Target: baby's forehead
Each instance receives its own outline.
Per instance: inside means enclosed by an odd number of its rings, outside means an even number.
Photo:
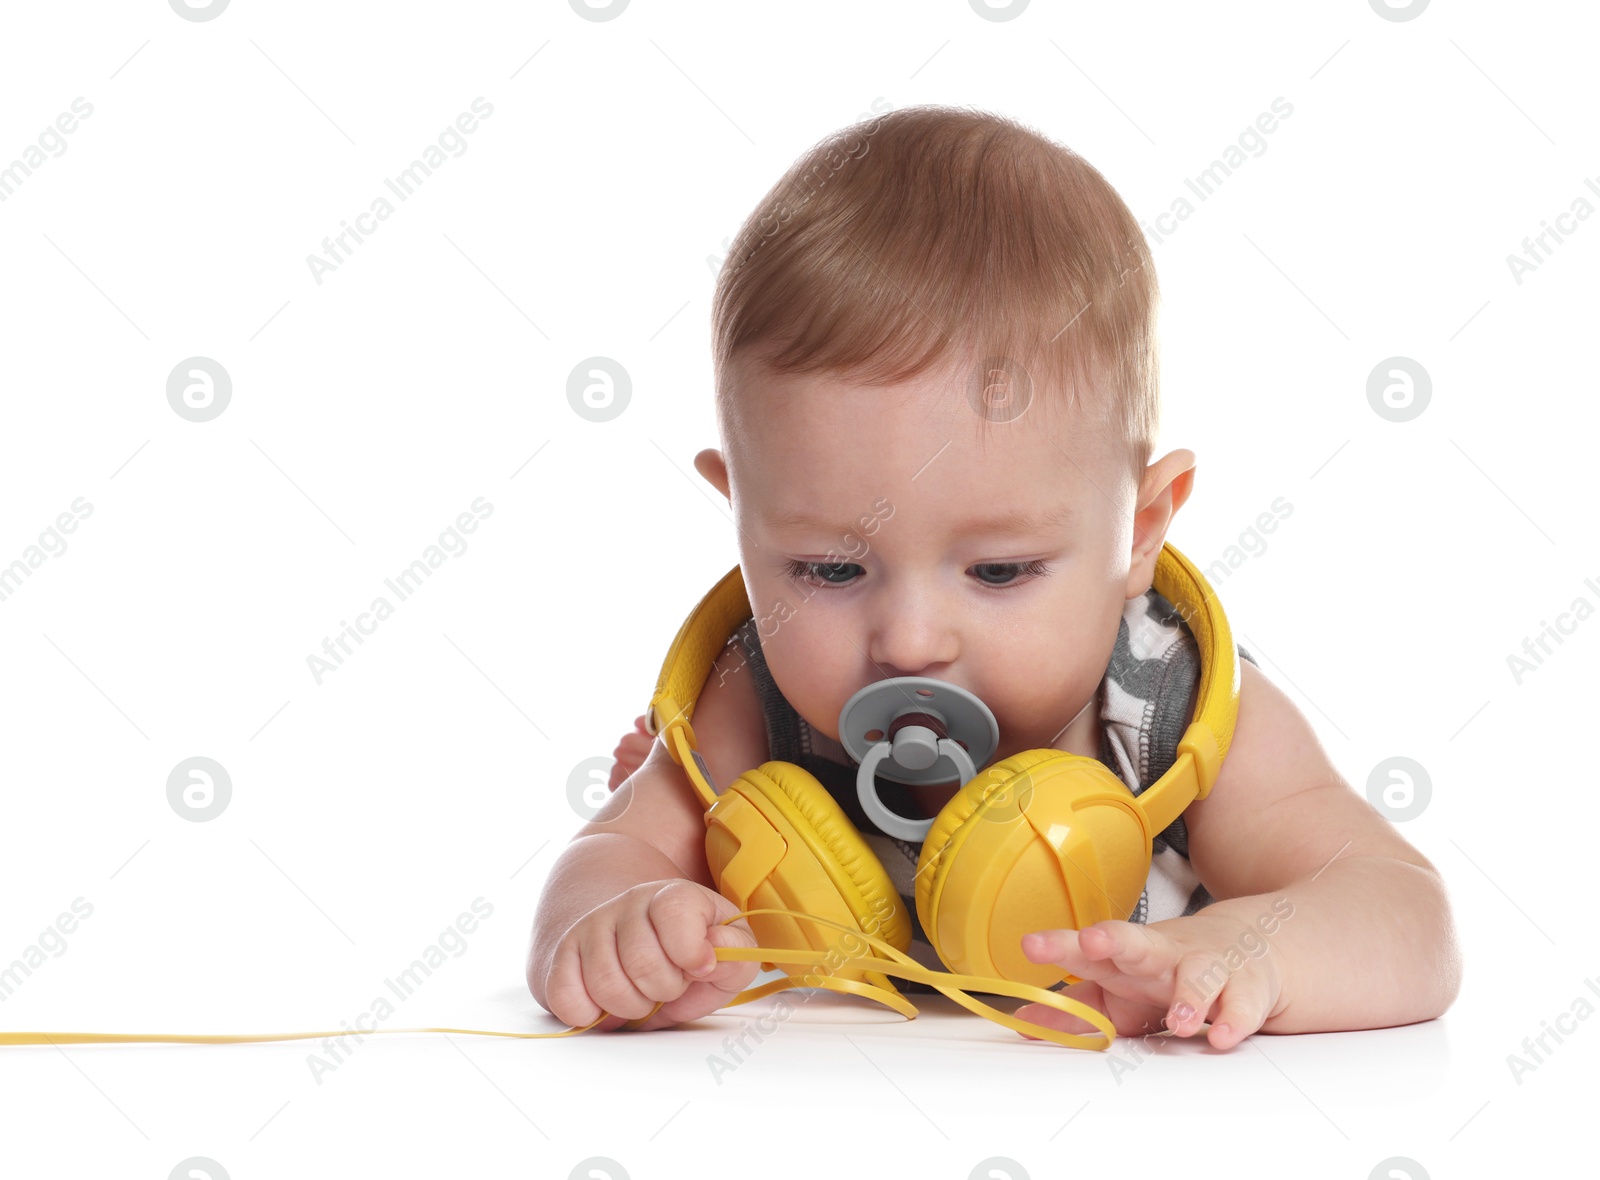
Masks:
[[[1072,538],[1086,539],[1101,536],[1111,505],[1098,497],[1019,489],[1011,494],[961,498],[920,495],[908,488],[882,490],[870,485],[857,489],[832,487],[817,496],[797,498],[781,493],[746,500],[747,524],[763,541],[797,553],[841,552],[859,554],[862,538],[888,558],[936,550],[999,547],[1042,550]]]
[[[935,423],[939,429],[984,426],[999,444],[1045,431],[1077,437],[1107,427],[1115,397],[1107,367],[1081,358],[1070,361],[981,357],[973,345],[953,346],[943,357],[901,377],[885,376],[880,370],[781,370],[753,351],[736,354],[718,380],[717,406],[726,426],[773,424],[779,429],[797,428],[843,417],[859,419],[863,426],[896,427]]]
[[[1056,475],[1099,471],[1109,456],[1106,432],[1077,407],[1036,404],[1016,419],[987,417],[947,391],[927,390],[914,397],[880,389],[782,390],[769,388],[745,397],[723,425],[724,448],[740,482],[752,487],[786,483],[892,478],[978,481],[997,492],[1018,480],[1037,487],[1061,483]]]
[[[931,434],[904,446],[859,446],[847,453],[825,453],[818,438],[800,440],[788,434],[766,436],[763,446],[730,456],[730,472],[741,507],[767,530],[834,536],[893,519],[897,534],[909,538],[935,535],[1052,536],[1096,523],[1115,513],[1117,489],[1108,475],[1089,471],[1050,440],[1024,445],[999,433],[982,444]]]

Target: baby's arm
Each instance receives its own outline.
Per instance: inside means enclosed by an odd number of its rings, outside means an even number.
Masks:
[[[1211,1021],[1210,1044],[1226,1049],[1253,1032],[1286,1033],[1385,1027],[1436,1018],[1452,1004],[1461,986],[1461,955],[1445,888],[1433,865],[1335,771],[1308,723],[1286,696],[1254,665],[1241,660],[1241,698],[1236,735],[1210,794],[1184,810],[1191,865],[1216,901],[1191,916],[1143,925],[1114,921],[1027,937],[1023,948],[1034,961],[1056,962],[1085,981],[1066,991],[1113,1016],[1120,1032],[1157,1031],[1161,1022],[1185,1036]],[[1019,1015],[1058,1026],[1046,1007],[1031,1005]]]
[[[715,890],[705,861],[705,814],[682,768],[673,761],[663,741],[647,739],[646,753],[591,821],[583,825],[557,860],[545,884],[534,923],[526,970],[528,988],[541,1005],[571,1025],[588,1024],[603,1010],[614,1015],[598,1026],[602,1031],[647,1014],[658,999],[668,1003],[640,1027],[650,1029],[696,1018],[722,1007],[759,972],[755,962],[716,962],[710,949],[717,945],[756,945],[746,919],[722,926],[738,909]],[[692,717],[698,748],[718,786],[766,760],[764,721],[750,676],[718,672],[740,664],[736,647],[730,645],[715,664]],[[707,966],[714,970],[702,976],[694,969]]]

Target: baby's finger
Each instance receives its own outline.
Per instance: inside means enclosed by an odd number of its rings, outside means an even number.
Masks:
[[[1259,972],[1240,970],[1232,975],[1224,986],[1217,1002],[1217,1010],[1212,1014],[1208,1039],[1211,1047],[1227,1050],[1260,1029],[1269,1015],[1273,1001],[1266,980]]]
[[[713,973],[718,965],[708,938],[708,930],[718,919],[717,909],[709,893],[693,882],[683,881],[667,885],[654,895],[648,906],[647,918],[666,960],[688,979],[704,979]]]
[[[1194,1035],[1206,1020],[1212,1005],[1234,974],[1218,950],[1208,949],[1188,952],[1178,961],[1174,973],[1172,995],[1167,1019],[1168,1027],[1181,1036]]]
[[[759,970],[758,963],[739,961],[719,962],[716,971],[705,979],[692,982],[680,997],[663,1004],[659,1012],[645,1020],[626,1026],[644,1031],[697,1019],[725,1007],[734,996],[749,984]],[[718,925],[710,928],[709,936],[715,946],[755,946],[754,936],[738,922],[727,926]]]
[[[1107,980],[1120,974],[1138,978],[1157,978],[1164,975],[1176,957],[1176,950],[1164,935],[1135,924],[1107,919],[1078,931],[1067,929],[1043,931],[1024,936],[1021,948],[1031,961],[1040,963],[1049,962],[1082,979]]]
[[[647,997],[636,987],[623,966],[615,932],[607,930],[605,935],[586,946],[582,958],[581,968],[584,988],[593,1001],[612,1016],[634,1021],[645,1016],[654,1008],[655,1001]]]
[[[1085,980],[1060,990],[1060,994],[1101,1012],[1109,1018],[1118,1036],[1130,1036],[1160,1033],[1163,1010],[1162,1006],[1143,1003],[1106,991],[1097,982]],[[1083,1018],[1042,1003],[1028,1003],[1015,1009],[1012,1014],[1018,1018],[1044,1027],[1075,1034],[1098,1034],[1101,1030]],[[1025,1032],[1020,1033],[1028,1039],[1042,1039]]]
[[[687,975],[669,956],[662,944],[657,925],[650,912],[657,902],[653,898],[647,905],[633,905],[625,907],[618,913],[616,924],[616,945],[620,963],[635,988],[652,1001],[666,1001],[681,995],[688,983]]]
[[[1118,920],[1103,920],[1080,931],[1079,946],[1090,960],[1109,961],[1124,975],[1141,978],[1162,978],[1169,972],[1178,958],[1177,948],[1169,937],[1144,925]]]
[[[717,960],[714,969],[703,981],[731,994],[743,989],[760,971],[759,963],[747,960]],[[747,919],[742,918],[732,923],[713,925],[707,933],[713,947],[731,947],[754,948],[758,943]]]
[[[600,1017],[602,1009],[587,990],[583,980],[580,954],[577,945],[565,942],[557,949],[545,986],[547,1006],[552,1015],[573,1027],[584,1027]],[[619,1017],[611,1017],[596,1027],[601,1031],[618,1026],[624,1021]]]
[[[1024,935],[1021,941],[1021,948],[1030,961],[1041,964],[1047,963],[1060,967],[1066,972],[1083,979],[1106,975],[1112,969],[1108,965],[1097,971],[1091,968],[1091,961],[1081,946],[1080,932],[1069,928],[1033,932]]]
[[[1013,1010],[1012,1014],[1019,1019],[1048,1028],[1072,1034],[1092,1034],[1100,1031],[1092,1023],[1078,1016],[1043,1003],[1030,1002]],[[1099,984],[1092,981],[1083,981],[1059,990],[1060,994],[1105,1014],[1105,994]],[[1042,1039],[1019,1030],[1020,1034],[1028,1039]]]

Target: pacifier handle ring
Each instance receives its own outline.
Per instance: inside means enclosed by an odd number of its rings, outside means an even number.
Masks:
[[[892,837],[911,842],[923,842],[936,819],[915,820],[900,816],[889,810],[879,797],[875,780],[875,767],[892,753],[892,742],[885,740],[874,744],[859,764],[857,777],[859,801],[865,814],[876,826]],[[962,785],[976,777],[977,772],[969,752],[950,738],[939,738],[937,752],[955,762]]]

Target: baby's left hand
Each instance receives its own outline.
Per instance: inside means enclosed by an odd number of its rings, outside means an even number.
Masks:
[[[1023,952],[1033,963],[1053,963],[1080,980],[1059,992],[1106,1014],[1120,1035],[1142,1035],[1170,1028],[1178,1036],[1192,1036],[1210,1020],[1209,1045],[1229,1049],[1257,1030],[1282,1007],[1283,966],[1279,950],[1244,923],[1224,914],[1200,913],[1145,925],[1116,920],[1100,921],[1080,931],[1061,929],[1031,933],[1022,939]],[[1014,1011],[1018,1018],[1070,1033],[1095,1033],[1090,1023],[1047,1005],[1030,1003]]]
[[[614,763],[609,776],[608,789],[614,791],[643,764],[655,740],[644,726],[646,718],[642,715],[635,719],[633,732],[623,735],[613,753]]]

